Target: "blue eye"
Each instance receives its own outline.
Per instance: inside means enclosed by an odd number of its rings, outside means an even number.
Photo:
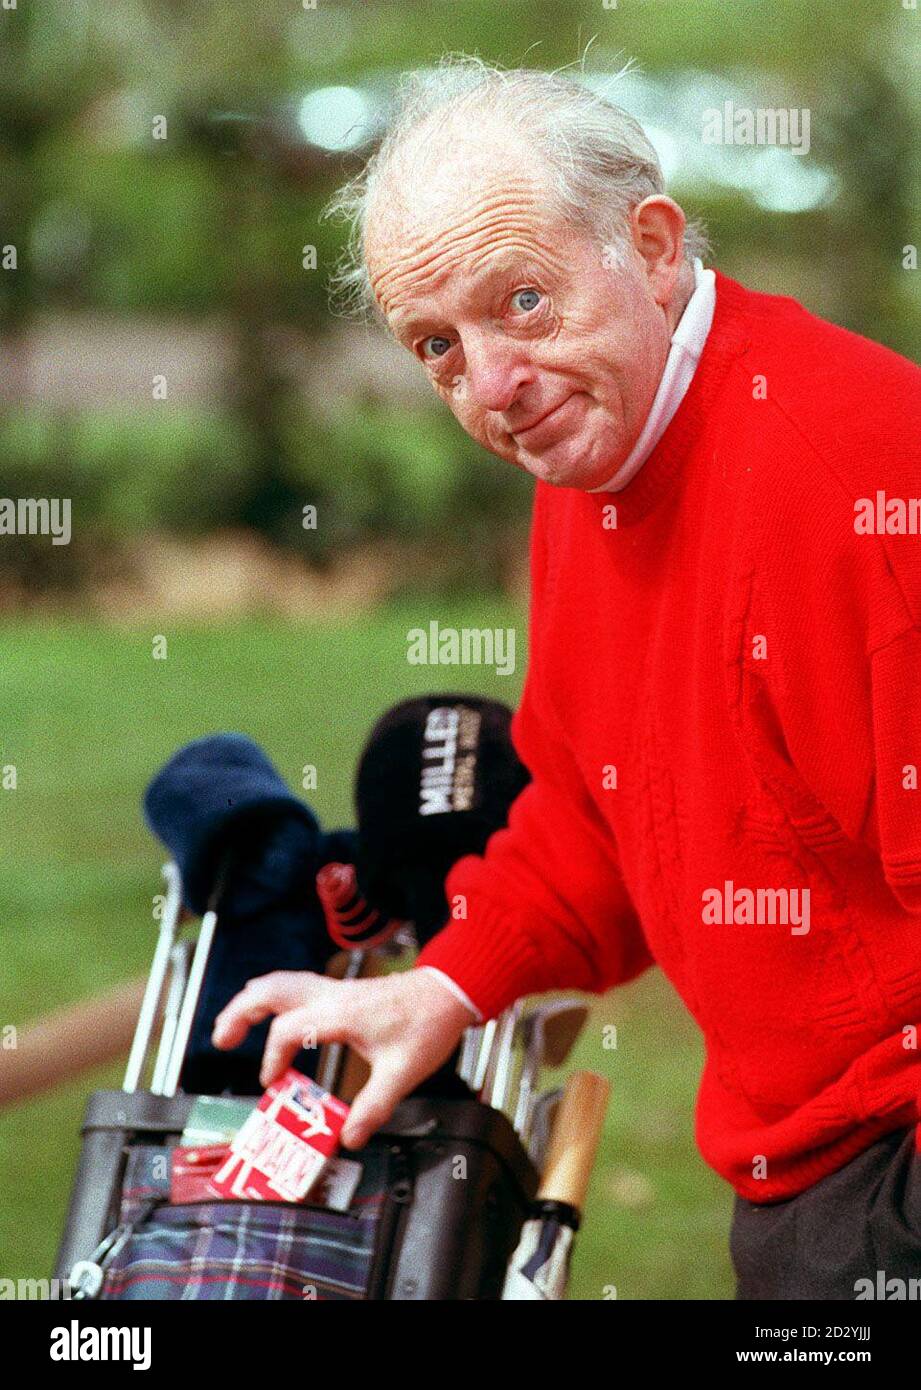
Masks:
[[[516,292],[512,298],[512,305],[521,312],[528,313],[538,306],[543,297],[540,291],[529,287]]]
[[[422,346],[422,352],[423,356],[430,359],[443,357],[450,349],[451,343],[449,339],[439,336],[433,336],[423,341]]]

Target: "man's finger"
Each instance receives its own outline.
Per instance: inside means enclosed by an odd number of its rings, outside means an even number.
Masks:
[[[225,1007],[216,1018],[212,1034],[212,1043],[219,1049],[232,1049],[243,1041],[252,1027],[273,1015],[281,1014],[307,1003],[312,993],[320,987],[331,983],[321,976],[308,972],[274,972],[269,975],[253,978]]]
[[[352,1150],[361,1148],[381,1126],[389,1120],[398,1102],[411,1090],[414,1083],[412,1076],[404,1069],[394,1071],[380,1067],[373,1069],[370,1078],[355,1098],[341,1136],[341,1143]]]
[[[269,1030],[260,1073],[261,1084],[267,1087],[283,1073],[300,1049],[318,1047],[321,1043],[354,1042],[353,1033],[348,1012],[342,1008],[335,1011],[335,1017],[329,1008],[324,1009],[319,1002],[291,1010],[276,1017]]]

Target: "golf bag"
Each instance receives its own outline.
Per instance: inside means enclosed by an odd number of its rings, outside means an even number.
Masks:
[[[509,1261],[538,1186],[537,1170],[505,1114],[479,1101],[467,1088],[445,1097],[429,1092],[404,1099],[384,1128],[353,1158],[362,1168],[345,1210],[320,1202],[208,1200],[176,1203],[170,1200],[171,1159],[198,1097],[177,1089],[218,919],[215,896],[203,915],[196,945],[176,939],[183,892],[178,868],[167,864],[168,899],[122,1091],[98,1091],[90,1097],[82,1128],[83,1145],[54,1276],[70,1283],[72,1297],[114,1300],[157,1299],[331,1299],[386,1300],[499,1299]],[[140,1089],[164,996],[159,1044],[148,1089]]]

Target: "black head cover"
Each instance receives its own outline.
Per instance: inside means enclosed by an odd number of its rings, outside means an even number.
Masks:
[[[505,824],[512,803],[530,779],[510,740],[511,710],[500,702],[468,695],[436,694],[401,702],[389,710],[374,726],[359,763],[355,787],[359,838],[357,865],[360,884],[368,899],[388,915],[414,921],[420,943],[430,938],[448,919],[443,879],[454,862],[465,854],[482,852],[490,836]]]

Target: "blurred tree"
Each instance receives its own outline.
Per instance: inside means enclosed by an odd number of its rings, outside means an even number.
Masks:
[[[484,553],[483,530],[493,524],[497,554],[507,521],[524,515],[525,491],[491,508],[493,470],[476,466],[457,432],[444,439],[422,414],[404,431],[352,400],[334,437],[316,423],[304,437],[305,409],[278,348],[281,326],[302,338],[328,325],[324,277],[337,252],[341,229],[317,217],[331,190],[356,167],[363,150],[325,150],[306,138],[301,102],[316,89],[353,84],[384,109],[399,71],[433,62],[443,51],[472,50],[503,63],[551,69],[581,62],[588,73],[613,73],[630,57],[664,86],[660,127],[670,129],[669,78],[705,74],[712,85],[750,93],[750,104],[807,106],[813,117],[812,160],[834,171],[838,193],[829,203],[789,214],[762,207],[739,187],[682,185],[682,199],[708,222],[719,265],[756,287],[793,293],[818,312],[918,357],[920,278],[901,269],[902,246],[916,240],[921,184],[917,66],[921,37],[921,12],[874,0],[629,0],[609,9],[587,0],[321,0],[315,10],[234,0],[213,7],[176,0],[46,0],[0,11],[0,245],[17,245],[18,269],[0,272],[0,323],[7,399],[25,397],[36,316],[63,318],[77,308],[126,316],[155,313],[178,332],[184,317],[224,324],[231,341],[227,378],[211,404],[214,440],[226,451],[224,496],[218,479],[198,492],[214,523],[248,525],[319,558],[329,552],[299,531],[300,511],[331,467],[352,479],[352,498],[331,488],[327,504],[348,509],[358,493],[371,499],[355,524],[342,515],[329,531],[345,545],[372,534],[421,543],[391,476],[401,458],[418,494],[443,485],[442,457],[424,457],[426,433],[446,448],[478,522],[469,557]],[[95,516],[112,541],[111,517],[129,515],[117,500],[134,477],[137,430],[117,431],[109,411],[77,421],[33,402],[42,423],[16,419],[0,437],[14,441],[5,463],[13,479],[71,477],[85,525]],[[140,490],[135,525],[176,525],[164,480],[195,458],[221,469],[221,453],[201,447],[201,415],[194,422],[180,399],[154,409],[146,389],[125,405],[139,423],[152,486]],[[449,550],[459,543],[444,507],[409,508]],[[83,467],[101,440],[107,462],[103,479]],[[303,245],[316,244],[319,270],[308,274],[300,263]],[[152,120],[167,117],[168,139],[152,139]],[[389,448],[378,447],[376,429],[390,429]]]

